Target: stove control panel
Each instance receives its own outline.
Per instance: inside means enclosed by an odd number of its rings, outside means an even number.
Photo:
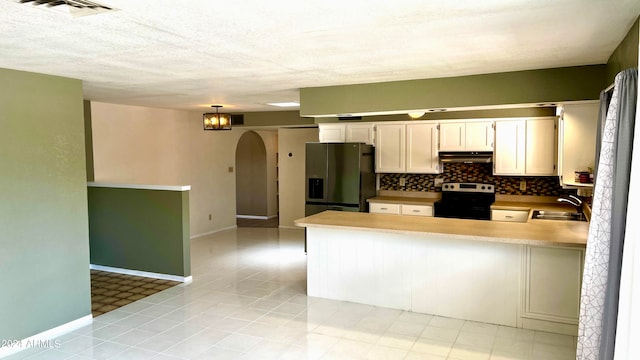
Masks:
[[[495,187],[493,184],[475,183],[444,183],[442,186],[442,191],[463,192],[486,193],[495,193]]]

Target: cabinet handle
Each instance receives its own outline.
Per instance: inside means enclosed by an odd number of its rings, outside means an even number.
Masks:
[[[418,213],[421,211],[419,210],[414,209],[413,211],[414,213]]]
[[[379,208],[382,210],[388,210],[388,208],[384,207]]]
[[[506,218],[510,219],[514,217],[510,215],[506,215],[505,218]]]

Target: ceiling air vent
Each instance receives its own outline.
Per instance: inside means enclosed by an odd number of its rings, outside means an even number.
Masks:
[[[67,13],[75,17],[91,15],[115,10],[117,9],[94,2],[85,0],[19,0],[18,2],[25,4],[30,4],[34,6],[43,7],[60,12]]]
[[[232,125],[244,125],[244,114],[231,114],[231,119]]]

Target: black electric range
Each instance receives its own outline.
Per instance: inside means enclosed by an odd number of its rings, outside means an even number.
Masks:
[[[491,216],[491,211],[490,206],[495,200],[495,187],[493,184],[473,183],[444,183],[442,186],[442,198],[434,203],[434,216],[439,217],[469,219],[490,220]]]

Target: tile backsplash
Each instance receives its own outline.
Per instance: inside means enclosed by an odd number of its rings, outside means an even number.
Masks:
[[[566,190],[561,187],[557,176],[534,177],[530,176],[493,176],[492,171],[492,164],[478,164],[450,163],[444,164],[443,173],[439,174],[380,174],[380,190],[437,192],[442,190],[434,185],[435,178],[442,178],[444,182],[477,182],[494,184],[496,188],[496,194],[515,195],[559,196],[576,192],[572,190]],[[522,180],[526,181],[526,191],[520,191],[520,184]],[[405,178],[405,186],[399,186],[401,176]]]

